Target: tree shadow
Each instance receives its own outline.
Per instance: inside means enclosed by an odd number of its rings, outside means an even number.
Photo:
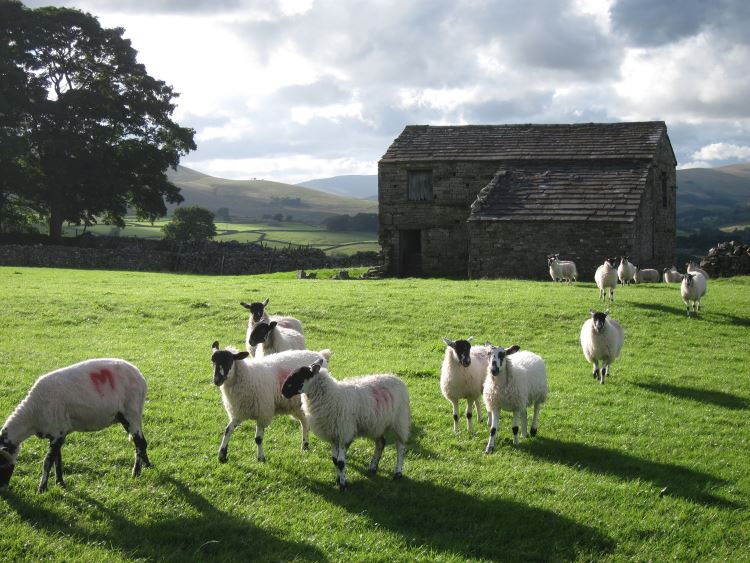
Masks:
[[[734,410],[744,410],[750,408],[750,402],[746,399],[725,392],[684,387],[661,383],[635,383],[635,385],[649,391],[670,395],[674,397],[692,400],[698,402]]]
[[[80,491],[65,493],[65,505],[59,513],[13,494],[6,495],[8,505],[31,526],[52,535],[61,535],[72,538],[74,542],[112,546],[128,558],[163,561],[208,560],[235,561],[262,560],[324,560],[324,554],[314,547],[307,544],[281,539],[257,527],[245,520],[219,510],[203,496],[190,490],[185,484],[169,476],[159,475],[156,479],[169,490],[171,498],[177,498],[189,505],[188,515],[171,517],[167,516],[147,520],[143,524],[134,522],[96,499]],[[71,508],[83,514],[90,514],[96,525],[86,522],[82,523],[62,515]]]
[[[556,463],[561,463],[577,469],[584,469],[598,474],[611,475],[624,480],[640,479],[650,481],[656,486],[664,490],[664,494],[707,505],[713,505],[729,508],[741,508],[740,504],[714,495],[706,490],[726,484],[724,480],[705,473],[670,464],[651,461],[626,454],[617,450],[541,437],[530,442],[526,450],[532,456]]]
[[[739,326],[750,326],[750,317],[741,317],[734,315],[722,313],[709,312],[707,317],[703,311],[696,314],[692,312],[692,318],[709,322],[726,324],[727,323]],[[686,317],[686,311],[685,307],[677,307],[660,304],[636,302],[631,304],[639,308],[673,314],[677,314]],[[718,317],[724,320],[718,320],[714,317]]]
[[[496,496],[479,497],[429,482],[405,478],[397,483],[382,475],[359,480],[346,491],[339,491],[331,481],[326,483],[311,480],[308,475],[305,480],[311,491],[355,515],[368,517],[375,526],[387,529],[403,537],[409,545],[421,546],[463,559],[476,558],[491,560],[550,560],[599,559],[615,550],[615,542],[595,529],[547,510],[532,507]]]
[[[684,307],[679,307],[669,306],[661,304],[652,303],[634,302],[632,305],[639,308],[655,311],[672,314],[678,314],[686,317],[686,312]]]

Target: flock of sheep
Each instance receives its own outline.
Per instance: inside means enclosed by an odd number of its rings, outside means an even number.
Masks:
[[[375,450],[368,471],[376,473],[387,440],[394,442],[398,453],[393,478],[400,479],[411,422],[408,387],[393,374],[378,374],[336,381],[327,368],[331,350],[307,351],[301,322],[293,317],[268,316],[266,301],[240,304],[250,311],[244,351],[212,345],[213,382],[218,387],[229,418],[218,453],[219,463],[227,462],[229,441],[235,428],[245,420],[256,420],[257,459],[264,462],[263,433],[276,415],[288,414],[300,420],[303,451],[309,447],[309,430],[330,444],[338,487],[347,488],[345,468],[348,448],[356,437],[368,437],[375,442]],[[119,422],[124,427],[135,447],[134,477],[150,464],[141,424],[146,392],[146,380],[136,367],[122,359],[92,359],[50,372],[40,377],[0,429],[0,490],[8,487],[23,442],[33,435],[50,440],[38,489],[45,492],[53,464],[58,485],[64,485],[61,450],[67,435],[75,431],[95,431]],[[518,346],[471,346],[472,337],[455,341],[443,338],[446,348],[441,370],[440,387],[445,398],[453,404],[454,432],[458,432],[459,400],[467,400],[466,419],[471,433],[473,406],[482,423],[481,398],[486,405],[490,431],[485,453],[493,452],[501,409],[512,412],[513,443],[517,445],[519,431],[527,437],[527,408],[534,407],[530,436],[537,434],[540,409],[548,394],[545,360],[533,352],[520,350]],[[624,329],[606,312],[591,311],[581,330],[580,340],[584,356],[594,367],[592,376],[603,384],[612,364],[619,356],[624,340]],[[594,274],[601,298],[613,302],[614,288],[620,283],[658,281],[657,270],[639,270],[623,257],[615,268],[616,259],[607,259]],[[688,313],[700,311],[700,301],[706,290],[708,275],[690,262],[685,276],[672,269],[664,271],[664,282],[681,281],[681,291]],[[553,281],[577,281],[576,265],[553,254],[547,261]]]

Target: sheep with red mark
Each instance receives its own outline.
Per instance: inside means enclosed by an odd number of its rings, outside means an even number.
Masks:
[[[289,399],[303,394],[302,403],[313,433],[330,443],[332,448],[332,460],[336,469],[336,482],[342,490],[348,486],[345,471],[347,450],[356,437],[370,437],[375,443],[375,451],[368,469],[370,473],[376,473],[387,439],[393,439],[396,445],[397,457],[393,478],[399,480],[402,476],[403,461],[411,424],[409,394],[405,384],[396,376],[389,374],[370,375],[338,381],[331,376],[320,359],[307,366],[301,367],[291,374],[282,387],[282,394]]]
[[[289,328],[284,328],[277,324],[277,320],[269,323],[262,322],[255,325],[248,338],[247,345],[256,350],[255,357],[262,357],[288,350],[302,350],[306,349],[304,334]]]
[[[219,462],[226,463],[229,439],[239,424],[246,420],[251,419],[256,421],[256,431],[257,457],[259,461],[265,461],[263,438],[265,429],[277,414],[288,414],[299,420],[302,432],[302,449],[307,451],[309,426],[299,397],[288,399],[281,395],[281,387],[286,378],[297,368],[308,364],[318,359],[326,363],[331,355],[330,349],[317,352],[306,350],[287,351],[260,358],[248,358],[249,352],[240,352],[232,348],[221,350],[217,340],[212,345],[213,382],[219,387],[224,407],[229,417],[229,422],[225,429],[218,455]]]
[[[270,301],[268,297],[264,301],[251,303],[241,302],[240,304],[245,308],[250,311],[245,341],[246,345],[246,349],[251,355],[255,356],[255,347],[250,345],[250,336],[255,325],[262,322],[268,324],[272,321],[276,321],[279,327],[295,330],[300,333],[303,333],[302,323],[294,317],[277,315],[269,316],[266,307]]]
[[[38,492],[46,492],[50,469],[55,466],[57,485],[64,486],[61,449],[68,434],[75,431],[96,431],[117,423],[122,424],[135,446],[135,461],[132,471],[134,477],[140,475],[142,466],[150,466],[147,450],[147,443],[142,433],[141,424],[147,386],[144,377],[135,366],[121,359],[91,359],[47,373],[38,378],[23,400],[8,418],[0,431],[0,489],[7,488],[14,470],[22,442],[33,435],[49,440],[49,449],[45,457]]]
[[[468,431],[472,433],[472,406],[476,405],[478,422],[482,423],[482,416],[481,401],[483,385],[487,372],[488,358],[487,353],[488,349],[484,346],[471,346],[472,337],[454,341],[444,337],[443,341],[446,345],[444,357],[441,369],[440,388],[443,395],[453,405],[453,429],[456,435],[459,431],[459,400],[467,399],[466,415]]]

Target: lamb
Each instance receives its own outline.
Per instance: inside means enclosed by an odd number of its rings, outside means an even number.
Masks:
[[[623,286],[628,284],[632,282],[637,269],[630,261],[629,263],[629,257],[623,256],[618,267],[617,272],[618,277],[620,282]]]
[[[500,410],[510,410],[513,414],[512,430],[514,446],[518,445],[519,418],[523,436],[527,438],[527,408],[533,405],[534,411],[531,428],[531,437],[536,436],[541,405],[547,398],[547,379],[545,362],[540,356],[529,351],[521,351],[517,344],[507,349],[493,346],[488,342],[490,361],[483,391],[484,399],[490,419],[490,433],[485,453],[489,454],[494,450],[495,436],[499,423]]]
[[[702,274],[707,281],[710,277],[705,270],[699,267],[697,262],[691,260],[686,263],[687,273],[694,273],[692,274],[698,273]]]
[[[609,311],[597,312],[590,310],[591,318],[585,321],[581,329],[580,340],[583,353],[587,361],[593,364],[593,378],[604,384],[606,376],[610,376],[610,365],[618,358],[624,342],[624,330],[617,321],[609,317]],[[600,360],[602,365],[600,372],[599,365]]]
[[[659,272],[655,269],[637,269],[634,278],[635,283],[639,284],[642,283],[657,283],[660,281],[660,277]]]
[[[614,290],[617,286],[618,276],[615,266],[616,258],[607,258],[601,266],[598,267],[595,273],[595,280],[600,292],[600,299],[606,300],[606,295],[608,289],[610,305],[613,301],[613,296]]]
[[[212,362],[214,370],[213,381],[220,389],[223,403],[230,420],[225,429],[218,456],[219,463],[226,463],[229,439],[239,424],[245,420],[252,419],[256,421],[256,429],[257,459],[262,462],[266,460],[262,443],[265,429],[276,414],[289,414],[300,421],[302,432],[302,449],[307,450],[309,446],[308,438],[309,424],[303,411],[300,398],[289,400],[281,395],[281,386],[285,379],[297,368],[319,359],[325,363],[330,359],[331,353],[328,349],[317,352],[302,350],[288,351],[261,358],[248,359],[249,352],[239,352],[232,348],[220,350],[218,340],[212,343]]]
[[[303,394],[303,407],[314,433],[332,445],[332,460],[336,468],[336,481],[342,491],[348,486],[345,472],[347,449],[356,437],[370,437],[375,443],[375,451],[368,470],[372,474],[376,473],[386,442],[386,437],[396,439],[397,459],[393,479],[401,479],[405,451],[410,429],[410,410],[409,395],[405,384],[396,376],[388,374],[371,375],[340,381],[335,380],[323,366],[323,361],[318,360],[309,366],[299,368],[283,383],[282,394],[288,398]]]
[[[255,349],[257,357],[262,357],[288,350],[302,350],[306,349],[305,340],[304,336],[298,331],[278,326],[277,321],[272,321],[269,323],[261,322],[256,324],[252,330],[248,338],[247,345]]]
[[[477,417],[480,423],[482,422],[482,412],[480,400],[483,384],[487,371],[488,359],[486,346],[471,346],[472,336],[464,340],[453,341],[443,337],[443,342],[447,345],[441,369],[440,387],[443,395],[453,406],[453,428],[455,434],[459,432],[458,416],[460,399],[467,399],[466,415],[468,430],[472,434],[472,405],[476,405]]]
[[[676,283],[681,282],[684,276],[677,270],[675,266],[670,267],[672,268],[664,268],[663,273],[663,279],[664,283]]]
[[[699,273],[686,273],[681,284],[681,295],[686,307],[688,318],[690,315],[690,301],[692,301],[693,312],[696,313],[701,309],[700,301],[707,291],[707,279]]]
[[[550,275],[553,281],[561,281],[566,280],[570,283],[577,281],[577,269],[575,263],[572,261],[563,261],[559,260],[559,254],[555,254],[548,257],[548,263]]]
[[[283,328],[290,328],[299,332],[303,333],[302,323],[294,317],[274,315],[270,317],[265,309],[269,301],[268,297],[262,302],[254,302],[249,304],[244,302],[239,303],[245,308],[249,310],[251,314],[248,320],[248,324],[246,332],[246,349],[251,355],[255,355],[255,348],[249,344],[250,335],[255,325],[261,322],[269,323],[273,320]]]
[[[38,488],[39,493],[46,491],[50,469],[54,463],[57,485],[64,486],[61,451],[67,435],[75,431],[96,431],[117,423],[122,424],[135,446],[135,461],[132,471],[133,477],[140,476],[142,465],[151,466],[147,453],[147,443],[141,428],[142,417],[147,388],[146,382],[140,371],[133,365],[121,359],[90,359],[51,372],[38,378],[25,397],[5,422],[0,432],[0,489],[7,489],[14,470],[22,442],[34,434],[49,440],[49,449],[44,459],[42,475]]]

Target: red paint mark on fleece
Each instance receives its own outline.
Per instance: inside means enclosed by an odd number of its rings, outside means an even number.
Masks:
[[[380,411],[389,406],[392,401],[392,396],[389,390],[385,388],[379,387],[375,387],[371,389],[371,392],[375,401],[376,408]]]
[[[102,387],[109,383],[110,388],[114,390],[115,388],[115,381],[112,372],[108,369],[104,368],[97,372],[91,372],[89,376],[98,393],[101,395],[103,395]]]
[[[292,372],[289,370],[285,370],[287,369],[280,368],[277,372],[277,380],[279,388],[281,388],[286,380]]]

